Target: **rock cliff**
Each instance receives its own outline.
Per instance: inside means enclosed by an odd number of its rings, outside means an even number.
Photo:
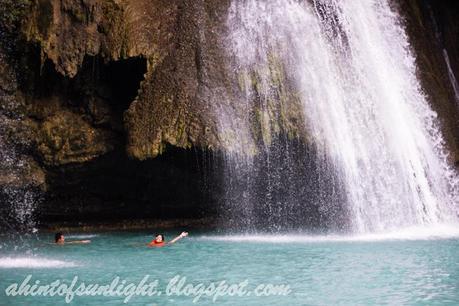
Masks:
[[[224,55],[225,18],[230,0],[4,0],[0,10],[0,116],[2,164],[0,170],[0,184],[9,188],[33,188],[46,195],[41,210],[46,218],[82,215],[95,216],[106,213],[142,210],[149,206],[145,213],[155,215],[159,209],[164,212],[173,207],[182,207],[185,215],[189,215],[205,202],[210,206],[218,192],[211,196],[201,187],[215,184],[209,170],[197,169],[212,160],[218,163],[218,154],[209,153],[224,151],[232,136],[222,132],[214,116],[214,109],[230,109],[237,114],[244,111],[234,104],[241,90],[237,75],[229,69],[231,59]],[[393,3],[403,14],[417,58],[420,76],[431,103],[439,114],[453,161],[459,162],[459,117],[453,89],[449,80],[443,50],[447,50],[452,71],[459,76],[459,26],[457,22],[459,6],[453,1],[398,0]],[[258,124],[252,131],[261,141],[268,142],[272,133],[283,133],[307,141],[299,122],[303,122],[294,97],[288,93],[288,84],[279,84],[279,98],[287,105],[278,126]],[[281,83],[285,80],[273,62],[273,80]],[[264,115],[253,113],[254,119]],[[256,89],[256,74],[252,80]]]

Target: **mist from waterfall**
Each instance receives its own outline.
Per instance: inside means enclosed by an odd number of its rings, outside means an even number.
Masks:
[[[22,144],[14,143],[11,138],[11,127],[16,125],[24,118],[15,111],[18,106],[17,97],[12,93],[7,90],[0,90],[0,101],[2,105],[0,112],[0,219],[0,229],[6,228],[15,235],[17,230],[21,234],[34,231],[36,225],[34,213],[42,195],[32,186],[20,183],[21,179],[25,177],[28,169],[27,161],[21,153],[20,149]],[[3,80],[9,81],[14,80],[13,72],[7,67],[3,67]],[[0,49],[0,63],[5,65],[5,59]]]
[[[39,195],[36,190],[28,186],[20,187],[14,185],[14,181],[24,166],[25,162],[10,144],[5,143],[3,133],[0,137],[0,159],[1,157],[0,168],[3,173],[8,173],[7,180],[0,189],[0,193],[2,198],[0,220],[0,228],[4,227],[13,230],[19,229],[24,232],[29,231],[33,231],[36,225],[34,216],[34,212],[39,200]],[[5,131],[3,126],[5,118],[0,118],[0,133]]]
[[[458,222],[459,184],[458,172],[448,165],[448,155],[438,125],[437,114],[430,108],[416,75],[415,60],[400,18],[386,0],[324,0],[306,1],[284,0],[233,0],[228,15],[227,23],[229,34],[226,42],[228,53],[241,90],[240,103],[243,111],[238,113],[230,109],[216,110],[221,135],[235,134],[227,138],[227,208],[232,219],[254,220],[261,215],[261,219],[281,225],[292,222],[307,223],[317,221],[319,227],[324,223],[330,228],[355,232],[378,232],[411,226]],[[292,105],[282,99],[281,90],[292,92],[299,102],[302,122],[296,124],[305,136],[288,136],[289,132],[282,128],[283,112]],[[254,132],[257,128],[263,131],[261,136]]]

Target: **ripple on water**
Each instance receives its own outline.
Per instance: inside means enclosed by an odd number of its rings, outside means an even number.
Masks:
[[[85,239],[94,238],[98,236],[97,234],[75,234],[71,235],[65,235],[65,238],[78,239]]]
[[[377,241],[404,240],[422,240],[459,238],[459,226],[455,225],[437,225],[435,226],[422,226],[410,227],[394,231],[390,231],[383,233],[360,234],[348,235],[317,235],[295,234],[271,234],[273,235],[262,234],[248,235],[250,234],[236,235],[208,236],[203,236],[199,239],[209,240],[235,242],[248,242],[271,243],[297,243],[320,242],[347,242],[362,241],[366,242]]]

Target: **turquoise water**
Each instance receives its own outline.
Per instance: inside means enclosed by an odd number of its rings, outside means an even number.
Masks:
[[[196,296],[192,292],[172,291],[171,281],[178,275],[186,278],[185,284],[210,289],[196,301],[196,305],[366,305],[381,304],[434,305],[459,305],[459,239],[452,237],[431,237],[427,239],[419,237],[346,237],[289,235],[281,236],[223,236],[210,233],[190,233],[190,237],[168,247],[151,249],[142,245],[153,236],[145,232],[110,232],[91,235],[66,235],[67,240],[88,238],[92,240],[92,244],[57,246],[46,243],[52,240],[52,235],[41,234],[20,243],[27,246],[14,249],[12,242],[5,242],[0,250],[0,305],[65,305],[65,296],[7,296],[5,290],[13,283],[20,283],[31,274],[30,286],[39,280],[41,285],[51,283],[56,280],[70,284],[76,275],[78,283],[108,285],[118,276],[121,281],[137,283],[148,274],[148,283],[158,280],[157,292],[152,296],[133,295],[126,305],[192,305]],[[122,305],[125,296],[74,296],[71,305]],[[215,297],[212,290],[212,283],[223,292],[222,281],[243,289],[234,294]],[[269,284],[280,285],[285,287],[269,287]],[[173,235],[166,232],[166,237],[170,239]],[[277,295],[274,288],[280,289]]]

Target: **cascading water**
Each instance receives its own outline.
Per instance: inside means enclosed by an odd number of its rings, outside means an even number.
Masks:
[[[254,218],[261,213],[263,219],[290,222],[305,213],[312,218],[300,218],[301,222],[309,222],[313,219],[322,219],[331,228],[348,229],[354,232],[377,232],[410,226],[457,222],[459,197],[458,174],[448,164],[448,158],[437,123],[436,114],[430,107],[416,77],[415,61],[399,17],[386,0],[299,1],[291,0],[233,0],[228,15],[227,24],[229,32],[227,48],[241,93],[239,102],[243,111],[239,114],[216,109],[216,116],[221,128],[220,133],[233,133],[228,142],[228,205],[243,213],[241,218]],[[302,121],[294,121],[298,131],[292,136],[285,119],[287,112],[294,112]],[[284,100],[287,91],[292,96]],[[300,110],[291,109],[300,104]],[[304,144],[291,146],[291,142]],[[348,221],[339,220],[338,215]]]
[[[446,67],[448,73],[448,77],[452,88],[454,93],[455,100],[459,107],[459,85],[456,78],[452,68],[448,53],[444,45],[443,36],[439,29],[434,13],[431,7],[427,1],[426,6],[429,13],[429,16],[433,27],[436,40],[442,50],[442,54]]]
[[[17,229],[21,234],[35,230],[35,220],[34,212],[40,198],[40,193],[32,186],[28,186],[20,182],[27,172],[27,161],[17,148],[24,144],[16,144],[11,139],[11,131],[23,119],[15,110],[19,107],[14,93],[0,88],[0,102],[2,106],[0,110],[0,195],[0,229],[7,228],[14,233]],[[4,56],[0,49],[0,63],[3,67],[3,74],[0,82],[8,82],[13,83],[16,87],[13,71],[8,70]]]
[[[448,74],[449,79],[454,92],[456,102],[459,108],[459,84],[452,69],[447,50],[445,49],[442,50],[442,51],[446,66],[447,66]]]

